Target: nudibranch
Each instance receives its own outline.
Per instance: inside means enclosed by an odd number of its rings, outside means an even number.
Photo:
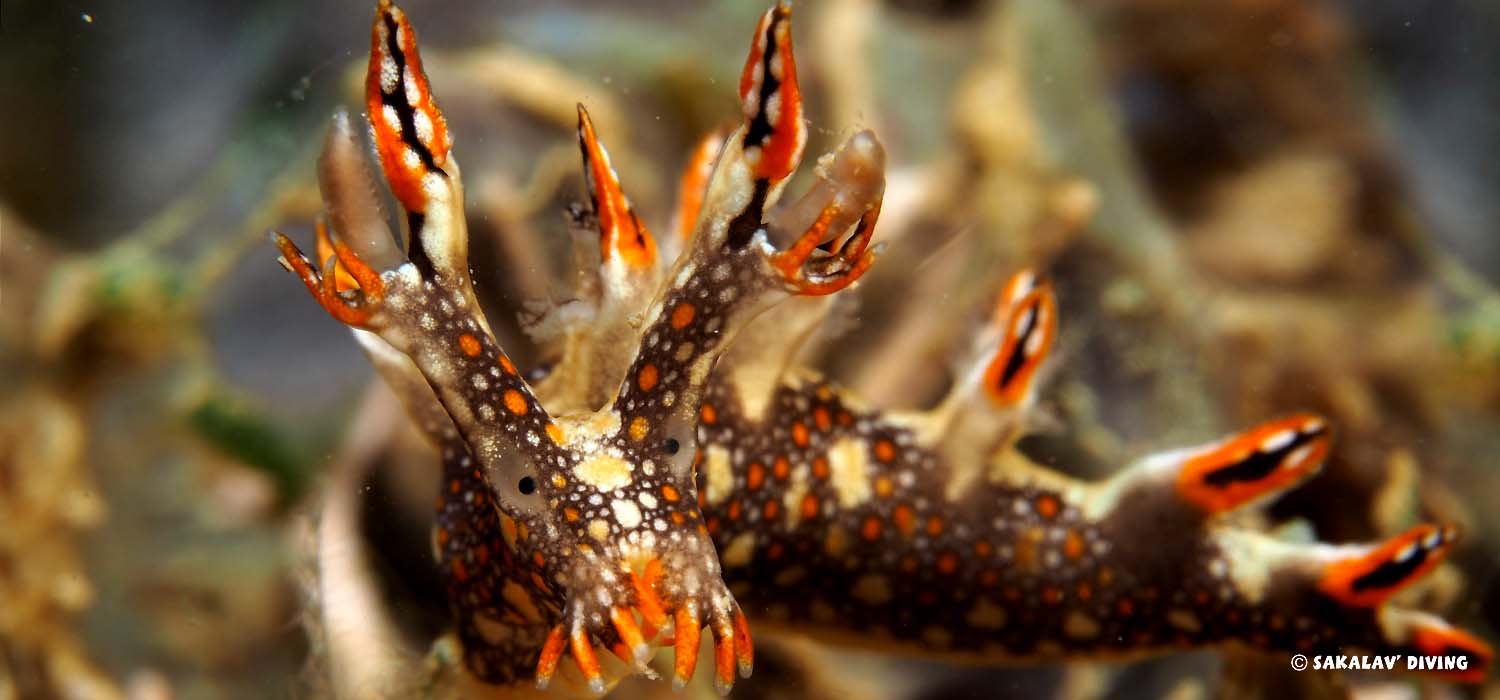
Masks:
[[[443,483],[432,543],[447,587],[466,666],[481,681],[599,695],[623,674],[644,670],[656,646],[672,642],[675,684],[684,685],[694,672],[703,627],[713,636],[715,685],[723,692],[752,666],[748,621],[722,580],[717,555],[697,503],[695,424],[715,363],[749,320],[786,299],[827,295],[853,283],[871,266],[876,250],[870,244],[883,190],[883,150],[871,133],[855,133],[833,157],[828,177],[796,203],[772,213],[808,141],[791,47],[789,6],[772,7],[758,25],[739,87],[744,122],[716,148],[704,148],[685,181],[694,196],[679,217],[694,224],[669,266],[624,192],[586,111],[580,107],[578,135],[592,205],[577,221],[597,228],[601,263],[581,294],[596,311],[538,394],[497,343],[477,301],[468,268],[462,184],[449,132],[424,73],[413,29],[397,6],[381,1],[374,19],[366,84],[367,116],[384,177],[404,216],[402,249],[386,224],[354,130],[346,116],[336,115],[319,164],[327,218],[317,226],[316,259],[307,258],[285,235],[272,235],[282,260],[330,315],[348,326],[443,456]],[[578,674],[559,672],[563,657],[572,656]]]
[[[658,242],[637,214],[585,109],[578,108],[578,138],[589,202],[572,217],[592,248],[572,306],[555,322],[562,351],[548,373],[532,385],[496,342],[470,282],[462,185],[449,131],[424,74],[413,29],[399,7],[381,0],[373,23],[366,89],[368,125],[385,181],[401,210],[401,245],[388,226],[359,134],[344,113],[335,116],[318,167],[326,217],[317,224],[314,259],[281,234],[272,235],[282,260],[330,315],[347,326],[443,458],[432,544],[468,673],[492,686],[596,697],[670,645],[674,684],[683,686],[694,674],[703,627],[710,632],[715,686],[723,693],[753,666],[750,623],[947,659],[998,662],[1126,656],[1191,646],[1238,643],[1267,650],[1328,654],[1338,650],[1461,655],[1471,661],[1463,678],[1481,678],[1492,655],[1485,643],[1431,615],[1393,607],[1388,599],[1437,565],[1456,541],[1453,527],[1424,525],[1376,546],[1297,545],[1227,525],[1225,515],[1294,486],[1317,472],[1330,447],[1330,426],[1312,414],[1281,418],[1211,444],[1151,456],[1102,483],[1082,483],[1026,462],[1013,447],[1026,430],[1057,334],[1058,308],[1050,281],[1032,271],[1017,272],[999,294],[995,316],[947,398],[931,412],[881,412],[795,364],[798,350],[830,311],[832,296],[861,278],[880,250],[871,243],[884,192],[884,150],[872,132],[858,131],[820,161],[810,187],[794,201],[777,206],[807,142],[787,5],[776,4],[760,18],[738,87],[744,117],[732,134],[705,136],[687,164],[669,234]]]

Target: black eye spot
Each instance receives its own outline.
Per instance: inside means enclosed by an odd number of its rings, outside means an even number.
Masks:
[[[519,480],[517,487],[521,494],[525,495],[529,495],[535,492],[537,487],[535,479],[531,476],[525,476]]]
[[[680,449],[680,444],[678,440],[669,437],[664,444],[664,450],[670,455],[675,455]]]

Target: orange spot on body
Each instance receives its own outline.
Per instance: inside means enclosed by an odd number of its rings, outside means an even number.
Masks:
[[[765,478],[765,470],[763,466],[760,462],[752,462],[748,468],[747,479],[747,487],[752,491],[760,489],[764,482]]]
[[[503,400],[506,407],[512,414],[519,416],[524,415],[528,412],[529,408],[524,396],[517,389],[507,389],[503,395]]]
[[[832,422],[831,417],[827,409],[821,406],[814,409],[813,415],[815,423],[819,430],[826,432],[831,428]]]
[[[806,447],[809,443],[809,433],[807,428],[803,423],[793,423],[792,432],[793,442],[800,447]]]
[[[1060,511],[1060,503],[1056,497],[1051,495],[1043,495],[1036,500],[1036,510],[1043,518],[1050,519],[1055,518]]]
[[[712,405],[705,403],[700,409],[700,420],[705,424],[714,426],[717,422],[717,415],[716,410]]]
[[[737,520],[740,516],[742,509],[741,503],[738,501],[732,501],[729,506],[726,514],[729,520],[733,521]]]
[[[1092,587],[1086,582],[1079,582],[1076,587],[1076,596],[1081,600],[1088,601],[1092,596]]]
[[[993,551],[992,545],[987,540],[980,540],[975,543],[974,548],[976,556],[983,558],[989,557]]]
[[[1043,601],[1049,604],[1056,604],[1061,602],[1063,598],[1063,593],[1061,589],[1054,586],[1045,586],[1042,591],[1042,597]]]
[[[813,460],[812,467],[813,475],[820,479],[827,479],[830,473],[828,460],[822,457],[818,457]]]
[[[644,416],[637,416],[633,418],[629,427],[629,434],[632,440],[639,442],[643,440],[649,432],[649,422]]]
[[[882,439],[875,443],[875,455],[877,459],[883,462],[890,462],[894,460],[895,456],[895,446],[890,440]]]
[[[883,498],[888,497],[893,493],[894,488],[893,483],[889,477],[883,475],[876,478],[874,482],[874,490],[877,495]]]
[[[639,388],[643,391],[649,392],[657,385],[659,377],[657,367],[653,364],[646,364],[639,372],[637,380]]]
[[[503,371],[507,374],[513,376],[517,374],[517,369],[509,358],[502,353],[498,358],[499,363]]]
[[[773,464],[773,473],[776,478],[783,481],[787,479],[789,474],[789,461],[784,457],[777,457]]]
[[[768,500],[764,505],[762,511],[763,517],[767,520],[774,520],[779,512],[779,501],[775,500]]]
[[[458,341],[460,348],[464,355],[471,357],[477,357],[482,350],[482,346],[479,340],[472,334],[468,333],[464,333],[459,336]]]
[[[880,521],[874,516],[868,516],[864,521],[861,528],[861,534],[864,539],[868,541],[875,541],[880,535],[882,527]]]
[[[954,574],[958,569],[959,560],[957,556],[950,552],[945,552],[937,559],[937,568],[939,572],[948,575]]]
[[[894,510],[892,516],[893,521],[898,531],[904,536],[910,536],[914,530],[915,524],[915,515],[913,509],[908,504],[900,504]]]
[[[545,429],[547,433],[554,443],[560,444],[564,443],[565,435],[561,427],[554,423],[548,423]]]
[[[940,535],[943,531],[944,527],[942,519],[938,516],[933,515],[928,518],[926,526],[926,531],[929,536],[934,537]]]
[[[1063,553],[1070,559],[1076,560],[1082,556],[1084,548],[1083,538],[1075,531],[1069,531],[1067,534],[1063,544]]]
[[[811,519],[815,517],[819,514],[820,508],[819,500],[814,494],[807,494],[802,499],[800,511],[802,518],[807,519]]]
[[[673,486],[669,484],[662,487],[661,492],[664,498],[669,502],[677,502],[680,498],[680,492]]]
[[[693,304],[686,302],[682,302],[675,307],[671,315],[671,326],[675,329],[680,330],[686,328],[692,321],[697,310]]]
[[[1115,607],[1116,611],[1119,615],[1127,617],[1133,615],[1135,611],[1135,604],[1133,599],[1127,597],[1118,600]]]

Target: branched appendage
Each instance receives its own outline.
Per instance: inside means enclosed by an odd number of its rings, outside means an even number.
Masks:
[[[655,501],[695,500],[694,476],[699,405],[713,368],[736,334],[760,313],[796,295],[827,295],[856,281],[874,260],[869,244],[883,189],[883,150],[869,132],[857,133],[832,157],[819,184],[785,211],[767,216],[799,162],[807,138],[790,38],[790,9],[782,3],[767,12],[757,28],[740,85],[745,122],[726,139],[707,184],[690,241],[645,314],[647,321],[616,397],[595,419],[608,430],[601,435],[628,465],[639,465],[639,472],[621,478],[625,488],[651,494]],[[736,666],[748,673],[750,655],[730,655],[748,647],[727,639],[749,639],[742,614],[720,582],[718,561],[701,523],[694,522],[701,537],[655,546],[662,553],[662,574],[656,585],[679,623],[694,629],[703,618],[717,639],[716,680],[721,690],[727,688]],[[679,632],[676,641],[679,661],[690,657],[698,641]],[[684,667],[677,667],[675,683],[685,683]],[[706,579],[715,582],[710,592],[700,588]]]
[[[698,438],[706,462],[700,478],[706,524],[719,548],[725,579],[760,629],[791,629],[829,641],[978,663],[1005,663],[1129,657],[1195,646],[1240,646],[1288,654],[1354,653],[1446,655],[1463,663],[1438,672],[1459,680],[1481,680],[1493,656],[1489,645],[1431,615],[1393,607],[1390,597],[1437,566],[1456,540],[1453,528],[1425,524],[1378,546],[1297,545],[1228,525],[1226,515],[1286,491],[1316,474],[1331,448],[1330,427],[1318,416],[1294,414],[1212,443],[1147,457],[1103,483],[1080,482],[1026,461],[1010,447],[1024,429],[1057,330],[1056,305],[1047,280],[1023,270],[1001,292],[995,325],[982,334],[987,351],[958,374],[951,395],[935,410],[919,414],[884,412],[866,407],[807,372],[785,374],[762,407],[744,400],[745,382],[728,373],[717,376],[701,408]]]
[[[693,416],[704,376],[734,328],[766,306],[817,283],[820,291],[851,282],[868,263],[867,242],[879,187],[829,206],[839,209],[807,236],[836,236],[862,217],[866,222],[840,256],[799,252],[811,265],[771,267],[775,249],[760,228],[761,215],[795,165],[804,138],[785,6],[770,11],[758,31],[749,87],[756,105],[707,188],[699,228],[717,232],[696,236],[692,255],[648,310],[645,331],[618,329],[639,351],[611,370],[595,361],[590,384],[601,385],[611,373],[619,395],[600,411],[550,414],[496,342],[476,302],[468,271],[462,187],[446,124],[431,94],[411,27],[399,7],[381,1],[374,21],[366,89],[371,131],[384,176],[404,214],[404,252],[384,225],[354,133],[343,114],[336,117],[319,169],[331,229],[319,224],[315,262],[283,235],[272,236],[286,264],[333,317],[352,327],[369,355],[443,454],[444,470],[433,548],[449,590],[466,667],[481,681],[507,685],[535,678],[537,686],[598,695],[623,674],[642,670],[656,645],[675,645],[674,681],[683,685],[695,671],[701,627],[714,637],[715,684],[726,692],[736,673],[749,674],[752,649],[745,617],[725,586],[695,498],[692,434],[675,426]],[[601,250],[597,308],[613,318],[644,306],[660,269],[650,235],[634,213],[585,112],[580,110],[579,138]],[[696,297],[723,262],[750,303],[738,304],[734,292]],[[730,247],[730,219],[754,229]],[[694,341],[667,348],[666,331]],[[673,362],[698,368],[691,381]],[[864,155],[879,146],[865,136]]]

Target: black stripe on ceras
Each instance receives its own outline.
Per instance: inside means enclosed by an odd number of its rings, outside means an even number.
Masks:
[[[392,14],[386,13],[381,17],[387,29],[386,44],[396,68],[396,84],[392,91],[382,90],[382,105],[390,106],[396,111],[401,127],[402,141],[415,152],[428,171],[435,172],[446,177],[446,173],[438,168],[431,153],[418,137],[414,120],[415,107],[407,102],[405,94],[406,57],[400,47],[399,28]],[[371,115],[372,120],[377,115]]]
[[[425,223],[425,214],[421,212],[407,212],[408,234],[408,245],[407,256],[409,261],[416,267],[422,278],[430,280],[436,277],[434,264],[422,243],[422,238],[420,234]]]
[[[745,209],[730,221],[727,228],[726,245],[733,250],[738,250],[748,244],[757,231],[761,229],[765,205],[769,190],[770,181],[762,179],[754,181],[754,189],[751,200]]]
[[[418,137],[415,125],[415,107],[407,102],[404,92],[407,61],[399,41],[399,26],[391,13],[387,12],[381,16],[386,29],[386,44],[396,68],[396,84],[392,91],[382,90],[382,105],[392,107],[398,115],[402,141],[417,154],[427,171],[447,178],[447,173],[437,166],[431,153]],[[407,217],[409,236],[407,256],[425,280],[435,277],[435,269],[430,256],[423,247],[420,233],[425,222],[425,214],[421,212],[408,212]],[[370,115],[371,119],[380,118],[376,115]]]
[[[999,385],[996,389],[1003,390],[1011,384],[1025,364],[1026,359],[1026,345],[1034,333],[1038,332],[1039,326],[1038,320],[1040,301],[1035,299],[1022,311],[1026,314],[1024,318],[1024,327],[1018,335],[1013,351],[1008,358],[999,379]]]
[[[1241,461],[1208,473],[1203,480],[1208,486],[1226,487],[1234,483],[1260,481],[1278,468],[1290,453],[1324,434],[1326,427],[1320,426],[1309,430],[1298,432],[1291,441],[1278,449],[1267,452],[1259,449]]]
[[[769,120],[768,101],[781,88],[782,82],[772,74],[771,63],[778,49],[776,30],[786,15],[774,12],[764,35],[765,46],[761,58],[762,82],[758,93],[757,108],[748,125],[742,143],[744,148],[763,147],[767,139],[775,132]],[[756,180],[751,203],[728,224],[727,243],[731,249],[741,249],[749,242],[760,227],[770,183],[765,180]]]
[[[1404,581],[1423,564],[1432,551],[1418,543],[1415,547],[1413,555],[1402,561],[1389,560],[1382,563],[1374,570],[1354,580],[1350,585],[1351,592],[1359,592],[1373,589],[1377,590],[1395,587]]]
[[[744,147],[761,146],[774,130],[769,121],[768,112],[768,101],[780,88],[782,81],[773,75],[771,67],[772,59],[778,50],[776,32],[780,23],[785,20],[786,14],[779,12],[773,12],[771,20],[768,24],[764,37],[765,45],[761,59],[762,79],[757,102],[757,109],[750,122],[743,143]]]

